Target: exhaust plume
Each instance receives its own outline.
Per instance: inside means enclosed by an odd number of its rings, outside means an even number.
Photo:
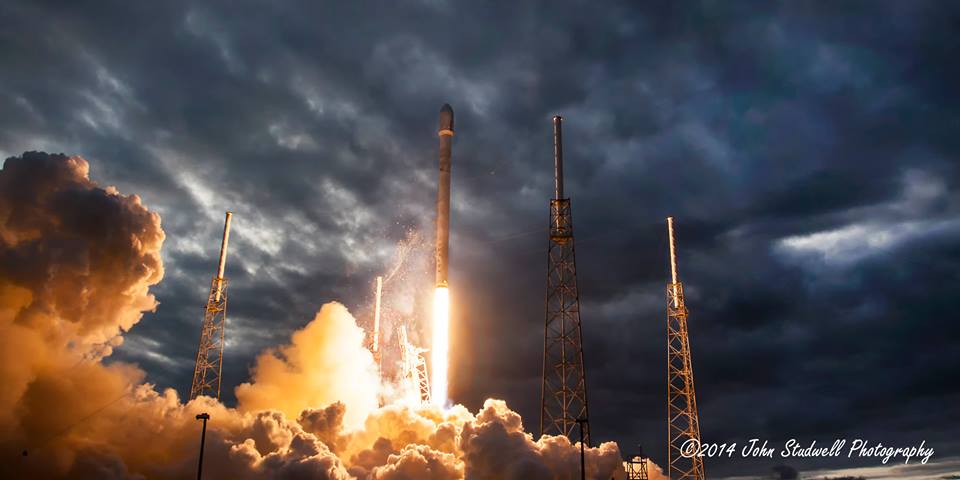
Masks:
[[[324,305],[314,319],[302,329],[293,333],[290,344],[260,353],[253,368],[251,382],[237,386],[236,393],[240,411],[277,410],[294,419],[307,407],[325,406],[340,400],[350,407],[344,416],[345,426],[359,427],[367,416],[376,409],[380,380],[372,354],[364,345],[365,334],[343,305],[334,302]]]

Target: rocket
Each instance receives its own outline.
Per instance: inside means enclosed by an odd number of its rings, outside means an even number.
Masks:
[[[444,104],[440,111],[438,132],[440,147],[436,223],[437,221],[436,244],[436,287],[448,287],[449,236],[451,161],[452,140],[454,133],[454,115],[452,107],[448,104]]]

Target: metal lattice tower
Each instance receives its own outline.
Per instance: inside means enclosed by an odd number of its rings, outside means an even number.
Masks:
[[[227,281],[224,277],[224,272],[232,213],[228,211],[226,215],[217,274],[213,277],[209,294],[205,309],[190,395],[191,400],[201,395],[220,397],[221,379],[224,339],[224,329],[226,318],[227,297],[226,293]]]
[[[672,217],[667,217],[671,274],[671,282],[667,287],[667,399],[668,431],[668,475],[671,480],[688,479],[702,480],[705,478],[702,458],[696,455],[690,455],[690,443],[699,446],[700,440],[700,432],[687,324],[688,312],[685,305],[682,285],[678,277],[676,247]]]
[[[429,404],[431,401],[431,393],[429,380],[424,353],[429,350],[417,347],[409,343],[405,325],[401,325],[398,333],[401,353],[401,377],[410,384],[410,388],[419,393],[419,399],[424,404]]]
[[[627,480],[648,480],[647,459],[644,455],[642,449],[641,449],[639,454],[631,456],[629,460],[625,464],[627,476]]]
[[[431,394],[429,378],[426,365],[426,359],[424,355],[425,349],[420,349],[417,354],[415,367],[421,402],[424,404],[431,404]]]
[[[572,216],[570,199],[563,196],[562,147],[561,117],[553,117],[555,158],[555,197],[550,202],[550,226],[546,298],[545,333],[543,365],[540,434],[566,435],[573,442],[576,438],[577,420],[588,420],[588,407],[582,345],[582,334],[576,273]],[[584,422],[584,442],[590,446],[589,423]]]

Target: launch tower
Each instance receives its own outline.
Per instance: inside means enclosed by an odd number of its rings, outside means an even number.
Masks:
[[[553,119],[554,131],[555,175],[555,196],[550,202],[550,223],[549,232],[545,327],[540,428],[540,434],[565,435],[574,442],[578,419],[583,422],[584,432],[583,438],[586,445],[590,445],[590,434],[579,303],[579,293],[576,278],[573,226],[570,200],[563,195],[562,144],[561,117],[556,115]]]
[[[702,458],[689,452],[690,444],[698,447],[700,440],[700,433],[695,393],[687,324],[688,312],[685,305],[682,285],[678,277],[675,236],[672,216],[667,218],[671,275],[671,282],[667,287],[667,398],[668,430],[668,475],[671,480],[689,479],[700,480],[705,479]]]
[[[199,345],[190,394],[191,400],[201,395],[220,397],[221,379],[227,299],[226,291],[227,283],[224,273],[232,213],[228,211],[226,215],[217,273],[213,278],[210,291],[204,312]]]

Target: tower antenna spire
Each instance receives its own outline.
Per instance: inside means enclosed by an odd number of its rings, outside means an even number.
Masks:
[[[667,217],[669,248],[670,267],[671,275],[671,285],[673,303],[674,308],[678,308],[680,305],[676,303],[681,296],[679,293],[679,283],[677,262],[676,249],[676,244],[674,230],[673,217]]]

